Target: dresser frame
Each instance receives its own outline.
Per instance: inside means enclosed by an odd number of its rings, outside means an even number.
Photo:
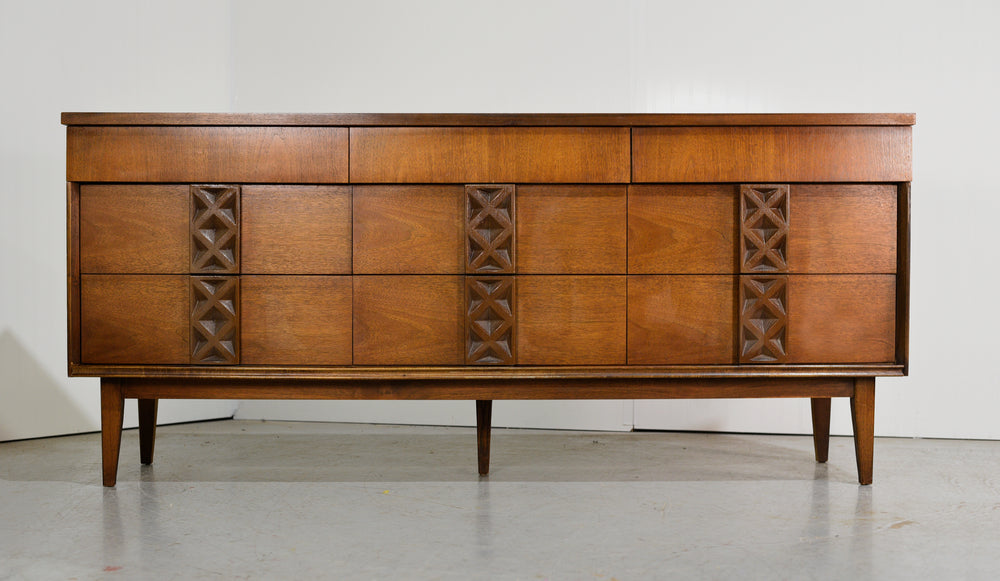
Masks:
[[[158,399],[254,399],[477,400],[478,468],[482,476],[489,472],[491,409],[493,400],[595,399],[810,398],[816,461],[825,462],[828,458],[831,397],[850,398],[859,483],[872,483],[875,377],[908,375],[910,213],[910,127],[916,119],[912,114],[763,115],[561,115],[223,114],[63,113],[62,122],[68,126],[68,332],[69,376],[101,377],[103,480],[106,487],[116,483],[125,399],[138,399],[141,462],[148,465],[153,459]],[[638,129],[727,130],[760,129],[774,149],[762,155],[763,162],[739,162],[758,173],[739,180],[723,175],[716,181],[728,183],[875,182],[897,186],[894,358],[888,362],[836,364],[628,365],[340,365],[336,366],[85,364],[81,344],[80,184],[143,181],[143,172],[160,172],[153,182],[264,182],[274,178],[263,174],[242,181],[238,175],[212,175],[212,164],[229,163],[238,171],[247,164],[213,154],[184,156],[180,168],[148,168],[149,161],[130,156],[124,148],[173,148],[215,143],[207,133],[237,129],[245,136],[260,131],[324,127],[371,128],[617,127],[628,130],[631,157]],[[780,131],[785,128],[827,130],[844,150],[832,153],[834,169],[795,162],[798,152],[781,150]],[[292,140],[285,164],[301,159],[303,168],[318,163],[317,142]],[[875,132],[874,144],[855,146],[853,131]],[[179,142],[156,132],[162,130],[190,132],[192,140]],[[322,183],[353,184],[354,165],[348,174]],[[182,179],[185,171],[202,176],[231,179]],[[871,179],[855,179],[854,170],[872,173]],[[628,184],[639,169],[633,156]],[[804,180],[801,171],[812,172],[820,178]],[[722,137],[738,148],[737,137]],[[881,131],[893,131],[892,138],[883,139]]]

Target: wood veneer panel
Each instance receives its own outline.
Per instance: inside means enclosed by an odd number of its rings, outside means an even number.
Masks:
[[[655,276],[628,276],[628,364],[731,364],[735,362],[733,335],[735,327],[733,306],[736,280],[732,275],[689,275]]]
[[[458,274],[465,271],[464,218],[465,214],[464,187],[450,186],[354,186],[354,272],[361,274]]]
[[[414,276],[353,276],[354,363],[361,365],[455,365],[464,363],[464,304],[464,276]]]
[[[352,223],[351,212],[351,188],[347,186],[312,186],[257,185],[243,187],[241,216],[242,254],[242,272],[254,274],[347,274],[351,272]]]
[[[517,238],[517,272],[528,274],[624,274],[627,268],[626,255],[627,191],[626,186],[544,186],[518,186],[516,216]]]
[[[788,363],[862,363],[891,362],[895,360],[895,275],[790,275],[788,279]]]
[[[521,182],[552,183],[624,183],[629,181],[629,129],[623,127],[352,127],[350,142],[351,181],[357,183],[498,183]]]
[[[691,398],[695,399],[716,398],[846,397],[854,394],[854,378],[749,378],[745,377],[709,378],[704,377],[666,380],[639,377],[572,379],[557,380],[532,378],[494,379],[486,381],[450,380],[351,381],[329,382],[310,380],[250,380],[220,381],[202,377],[186,379],[132,379],[122,381],[125,397],[136,397],[234,399],[325,399],[408,400],[427,399],[446,400],[525,399],[612,399],[622,397],[623,392],[633,399]]]
[[[301,365],[350,365],[352,361],[352,280],[346,276],[245,276],[241,276],[242,347],[241,362],[249,365],[274,364]]]
[[[67,183],[67,329],[67,351],[68,359],[71,365],[81,361],[80,332],[80,188],[79,184]]]
[[[209,182],[252,183],[338,183],[348,181],[348,129],[336,127],[231,127],[205,126],[197,127],[135,126],[72,126],[67,129],[67,180],[86,182]]]
[[[61,118],[64,125],[214,125],[349,126],[395,126],[404,125],[427,126],[677,126],[780,125],[807,126],[814,125],[914,125],[915,113],[757,114],[416,114],[408,113],[398,114],[234,113],[119,113],[63,112]]]
[[[82,361],[86,363],[127,364],[186,364],[190,362],[189,277],[185,275],[82,275],[81,280],[81,331]]]
[[[80,185],[80,264],[83,273],[188,273],[190,236],[189,229],[189,187],[185,185],[95,185]]]
[[[517,275],[518,363],[525,365],[613,365],[626,363],[626,276],[541,276]]]
[[[911,129],[907,127],[818,127],[681,127],[637,128],[633,130],[633,182],[819,182],[909,181],[911,177]]]
[[[628,195],[628,270],[629,274],[708,273],[735,273],[736,189],[731,185],[692,184],[684,185],[629,186]]]
[[[792,185],[790,198],[792,222],[788,237],[789,270],[793,273],[896,273],[897,215],[896,185],[860,184],[825,184],[820,185]]]

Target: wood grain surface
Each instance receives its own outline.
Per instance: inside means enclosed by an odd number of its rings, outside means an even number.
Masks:
[[[133,185],[87,184],[80,186],[80,267],[83,273],[135,273],[140,274],[187,273],[190,261],[189,202],[189,187],[185,185]]]
[[[434,127],[357,127],[350,130],[350,174],[352,183],[623,183],[629,181],[629,129],[622,127],[601,128],[589,127],[466,127],[455,128]]]
[[[517,275],[518,363],[524,365],[613,365],[626,363],[626,276],[577,276]]]
[[[354,186],[354,272],[360,274],[459,274],[465,272],[464,187],[449,186]]]
[[[353,320],[354,324],[354,363],[361,365],[456,365],[464,363],[464,276],[381,276],[354,276]]]
[[[788,363],[836,363],[891,362],[895,360],[895,275],[790,275],[788,285]]]
[[[634,376],[629,378],[541,379],[526,377],[472,381],[440,380],[352,381],[329,382],[310,380],[239,380],[221,381],[198,376],[181,380],[149,378],[123,380],[123,391],[127,397],[246,399],[285,399],[452,400],[513,399],[524,400],[553,399],[616,399],[627,393],[630,398],[641,399],[685,398],[692,399],[720,398],[847,397],[854,393],[854,379],[849,377],[786,378],[766,377],[739,377],[655,379]]]
[[[241,359],[244,364],[331,365],[350,365],[352,361],[352,280],[346,276],[245,276],[241,276],[241,310],[242,320]]]
[[[831,274],[842,273],[879,273],[890,274],[896,272],[897,216],[897,189],[895,185],[872,184],[843,184],[799,185],[791,186],[790,203],[791,225],[788,241],[789,270],[793,273]]]
[[[347,186],[317,186],[256,185],[242,187],[242,272],[253,274],[347,274],[351,272],[352,239],[351,188]]]
[[[737,191],[733,185],[687,184],[683,185],[634,185],[629,187],[628,200],[628,273],[633,274],[675,274],[696,273],[719,274],[736,272],[736,252],[735,248]]]
[[[906,127],[664,127],[660,128],[637,128],[633,130],[633,182],[862,182],[909,181],[911,177],[911,129]]]
[[[735,364],[734,341],[735,326],[734,311],[736,279],[733,275],[675,275],[671,276],[628,276],[628,364]]]
[[[185,275],[82,275],[81,280],[81,335],[82,361],[86,363],[143,364],[186,364],[190,362],[189,277]]]
[[[348,176],[348,129],[333,127],[254,127],[72,126],[67,129],[67,181],[92,182],[168,182],[277,183],[344,183]]]
[[[627,200],[625,186],[586,186],[531,185],[518,187],[516,216],[517,272],[527,274],[624,274],[627,268],[626,251]]]

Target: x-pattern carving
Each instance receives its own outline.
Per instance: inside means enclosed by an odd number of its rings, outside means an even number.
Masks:
[[[239,362],[238,349],[238,316],[239,292],[238,277],[192,277],[192,312],[191,316],[192,332],[191,342],[192,348],[191,362],[198,364],[235,364]]]
[[[466,186],[467,219],[466,223],[467,257],[466,273],[488,272],[514,273],[514,225],[512,216],[514,211],[514,186],[510,185],[500,186]]]
[[[789,230],[789,189],[787,185],[762,186],[753,186],[743,185],[741,189],[742,237],[742,272],[787,272],[787,237]]]
[[[230,186],[191,186],[192,219],[191,224],[192,246],[191,272],[219,272],[234,273],[238,272],[238,242],[239,188]]]
[[[471,278],[466,278],[467,312],[466,323],[467,335],[466,362],[470,364],[496,364],[513,365],[515,361],[515,320],[513,309],[515,298],[515,290],[514,277],[486,278]]]
[[[742,363],[781,363],[786,360],[787,290],[787,275],[757,277],[741,276],[741,334],[740,357]]]

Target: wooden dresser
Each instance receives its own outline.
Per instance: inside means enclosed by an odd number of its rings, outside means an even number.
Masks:
[[[496,399],[811,397],[817,461],[827,459],[831,397],[850,397],[860,483],[871,483],[875,377],[907,374],[912,114],[770,115],[468,115],[67,113],[69,375],[101,377],[104,484],[115,485],[125,398],[138,398],[142,463],[152,462],[158,398],[307,399],[477,399],[479,472],[488,473],[491,402]]]

